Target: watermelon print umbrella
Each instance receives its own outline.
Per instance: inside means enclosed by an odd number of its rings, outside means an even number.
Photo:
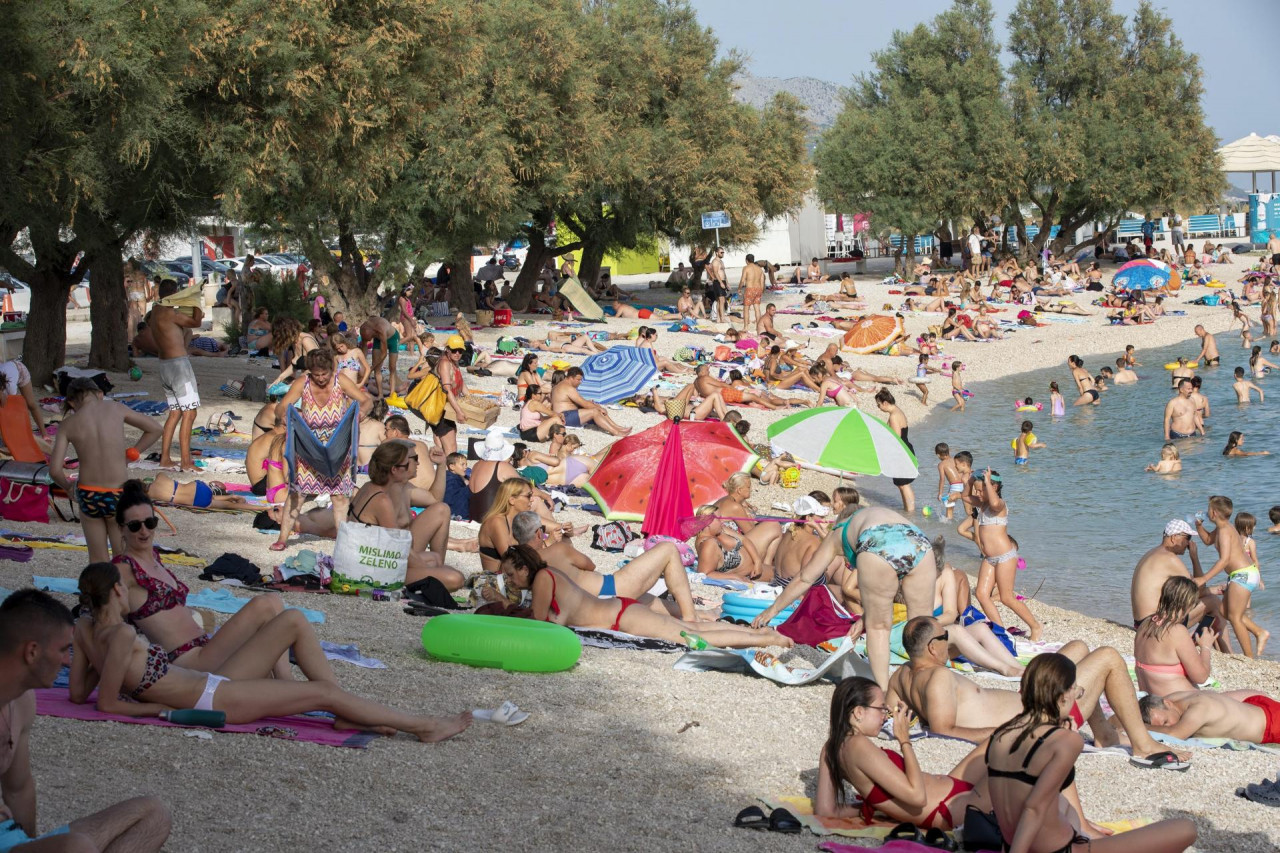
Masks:
[[[584,487],[596,501],[607,519],[642,521],[653,497],[666,444],[672,433],[674,423],[666,420],[651,428],[617,440]],[[708,421],[679,424],[679,435],[685,472],[685,487],[692,507],[708,504],[726,495],[721,483],[734,473],[751,470],[759,458],[731,427],[721,422]]]
[[[915,455],[887,424],[857,409],[830,406],[805,410],[781,419],[768,428],[767,434],[776,449],[787,452],[808,463],[851,473],[901,478],[918,476],[918,467]]]
[[[602,404],[611,404],[635,395],[646,389],[659,375],[652,349],[618,345],[589,357],[582,364],[584,378],[578,389],[579,394],[586,399]]]
[[[858,320],[852,329],[848,330],[844,336],[844,348],[859,354],[870,354],[883,349],[899,336],[899,323],[896,317],[881,315],[869,315]]]
[[[1166,287],[1170,283],[1171,273],[1170,266],[1158,260],[1148,259],[1141,259],[1127,262],[1117,270],[1113,278],[1113,284],[1118,288],[1123,288],[1131,291],[1155,289]]]

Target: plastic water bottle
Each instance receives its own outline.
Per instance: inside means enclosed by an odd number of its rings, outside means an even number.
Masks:
[[[166,721],[178,725],[212,728],[223,728],[226,724],[226,716],[225,712],[213,710],[180,709],[161,712],[159,716]]]

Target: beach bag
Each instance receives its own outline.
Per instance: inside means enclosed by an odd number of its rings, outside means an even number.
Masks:
[[[613,521],[594,526],[591,548],[611,552],[622,552],[628,543],[635,539],[640,538],[623,521]]]
[[[10,521],[31,521],[45,523],[49,522],[48,510],[50,503],[49,486],[24,483],[6,478],[0,478],[0,518]]]
[[[688,568],[696,565],[697,559],[696,553],[688,543],[666,535],[651,535],[643,541],[643,550],[647,551],[662,543],[671,543],[675,545],[680,555],[681,561],[684,567]]]
[[[419,380],[404,398],[409,409],[428,424],[433,426],[439,423],[444,413],[447,397],[437,375],[432,373]]]
[[[265,403],[267,400],[267,386],[265,377],[261,376],[252,376],[246,375],[241,384],[241,390],[243,399],[255,402],[260,402]]]
[[[391,590],[398,589],[404,585],[413,535],[409,531],[364,524],[348,520],[339,526],[333,557],[334,568],[330,588],[335,591],[345,591],[374,588]]]
[[[972,805],[967,805],[963,823],[963,850],[970,851],[998,850],[1003,849],[1003,839],[994,812],[985,812]]]

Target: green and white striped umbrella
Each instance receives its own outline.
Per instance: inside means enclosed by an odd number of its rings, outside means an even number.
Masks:
[[[915,455],[886,423],[855,408],[832,406],[805,410],[788,416],[770,425],[766,433],[776,450],[787,452],[808,463],[851,473],[905,478],[918,476],[918,465]]]

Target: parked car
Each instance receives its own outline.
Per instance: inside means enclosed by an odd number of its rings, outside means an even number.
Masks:
[[[202,257],[201,264],[201,270],[202,276],[217,275],[225,276],[230,269],[226,263]],[[176,258],[160,262],[176,273],[180,273],[189,279],[193,272],[193,266],[190,258]]]
[[[6,272],[0,271],[0,295],[7,294],[11,297],[11,303],[14,311],[30,312],[31,288],[24,282]]]

